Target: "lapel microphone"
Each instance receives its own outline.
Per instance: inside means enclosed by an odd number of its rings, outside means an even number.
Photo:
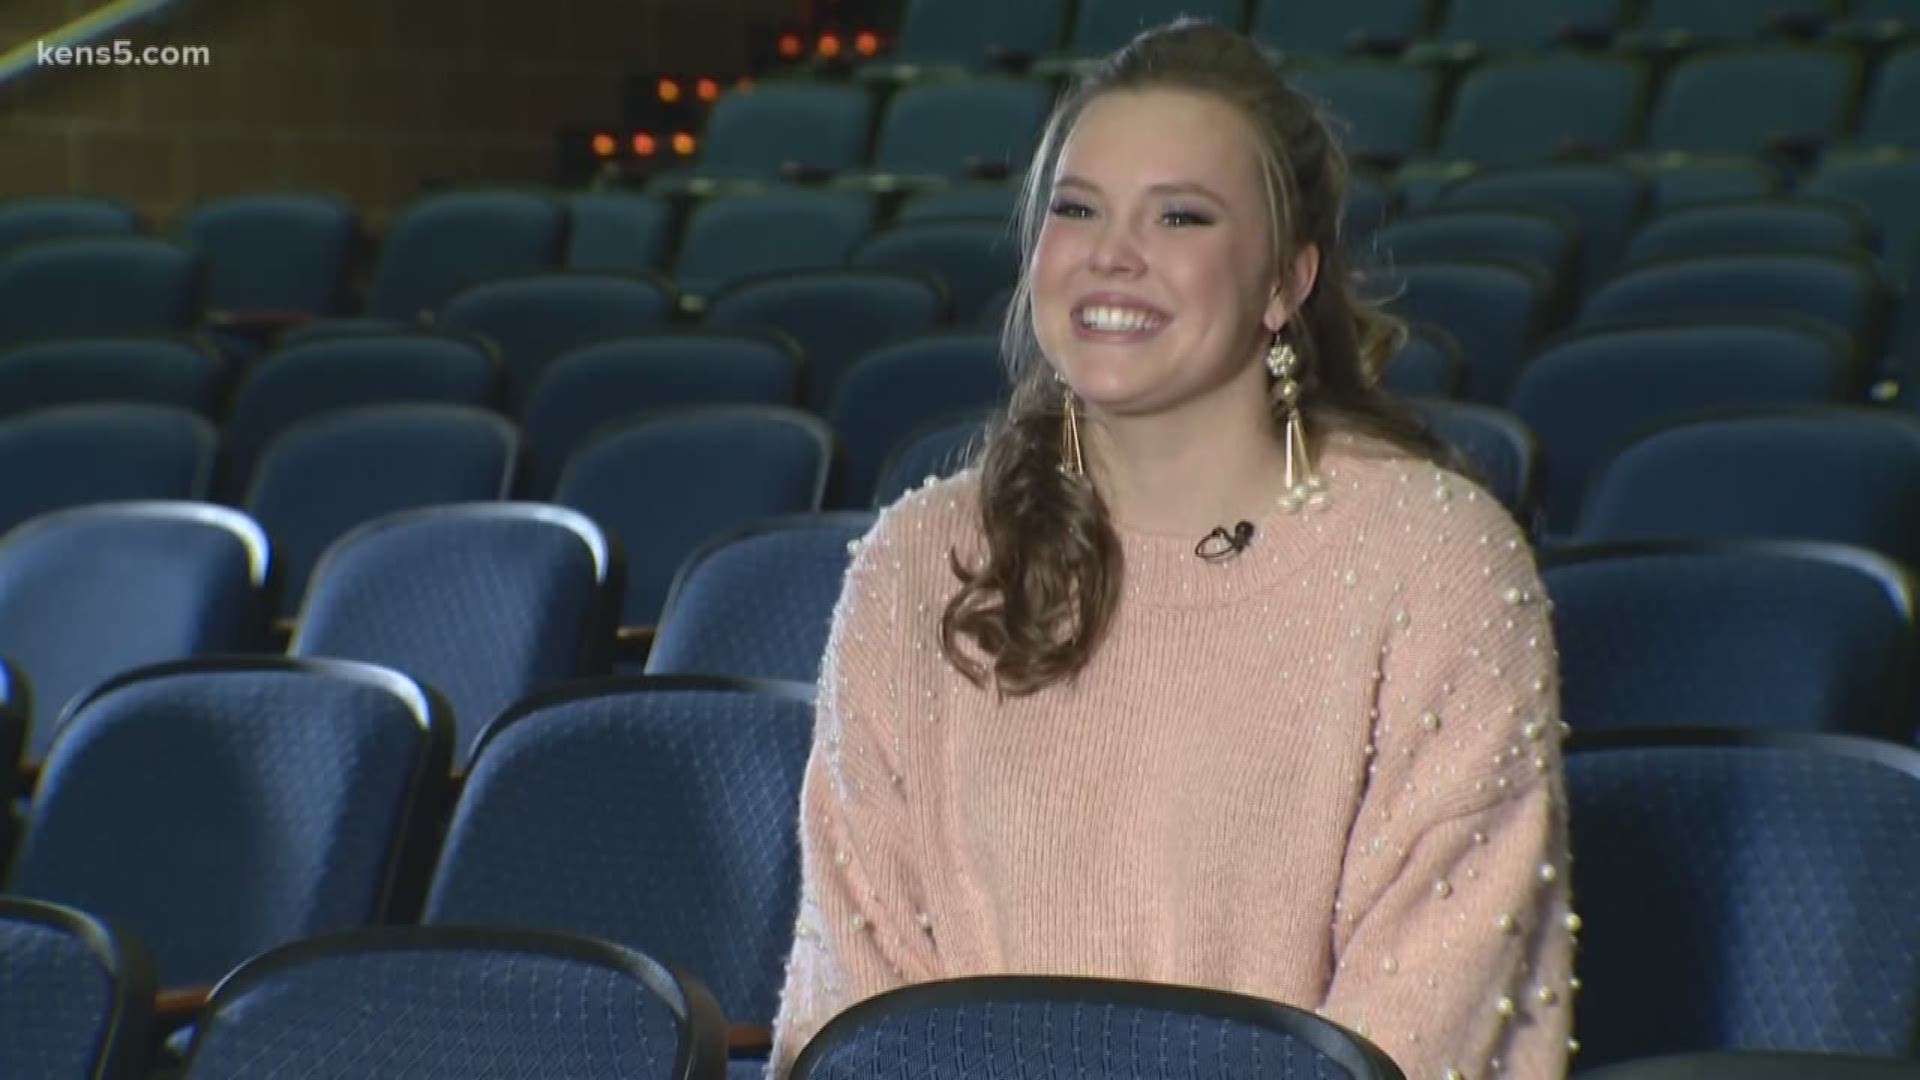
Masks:
[[[1238,555],[1249,547],[1255,532],[1255,525],[1250,520],[1240,520],[1230,532],[1225,526],[1216,527],[1196,544],[1195,553],[1199,558],[1208,561],[1219,561]]]

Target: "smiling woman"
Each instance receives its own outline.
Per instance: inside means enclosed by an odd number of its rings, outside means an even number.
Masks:
[[[804,891],[775,1047],[776,1074],[825,1021],[856,1002],[909,982],[1003,973],[1082,975],[1214,987],[1316,1010],[1379,1044],[1413,1080],[1564,1077],[1574,985],[1556,660],[1543,590],[1522,533],[1495,500],[1460,474],[1374,384],[1397,327],[1354,298],[1337,228],[1347,166],[1322,117],[1249,39],[1209,24],[1181,22],[1138,37],[1062,101],[1036,156],[1022,211],[1024,266],[1003,339],[1016,391],[975,466],[889,506],[857,551],[834,617],[803,804]]]
[[[1200,536],[1219,521],[1258,520],[1262,507],[1308,503],[1317,446],[1336,430],[1359,433],[1418,458],[1451,463],[1450,455],[1374,385],[1378,368],[1405,335],[1398,323],[1355,298],[1338,230],[1348,166],[1313,103],[1284,83],[1270,58],[1248,39],[1201,22],[1147,34],[1092,75],[1062,102],[1046,131],[1022,201],[1022,236],[1029,260],[1010,307],[1004,342],[1016,390],[1006,419],[986,445],[978,478],[990,557],[949,605],[946,649],[963,671],[971,666],[958,641],[970,640],[994,658],[994,680],[1009,693],[1037,689],[1080,670],[1102,637],[1121,588],[1112,523],[1149,533]],[[1069,421],[1084,427],[1091,483],[1074,483],[1053,468],[1057,429]],[[1026,605],[1002,602],[1014,566],[1025,576]],[[1279,378],[1276,366],[1290,356],[1292,377]]]

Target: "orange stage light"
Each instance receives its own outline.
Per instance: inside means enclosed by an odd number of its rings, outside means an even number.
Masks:
[[[871,30],[862,30],[855,36],[855,51],[861,55],[869,57],[873,56],[879,51],[879,36]]]
[[[679,101],[681,95],[681,87],[676,80],[669,78],[661,78],[657,85],[659,99],[663,102],[671,103]]]
[[[817,43],[817,53],[822,57],[831,59],[840,55],[843,47],[843,43],[837,34],[829,32],[821,35]]]
[[[790,59],[799,58],[805,45],[799,35],[789,33],[781,35],[778,41],[778,52],[784,58]]]
[[[672,137],[672,146],[675,153],[685,157],[692,154],[696,147],[696,139],[692,134],[685,132],[679,132]]]
[[[594,134],[591,138],[591,148],[596,157],[607,158],[612,157],[617,149],[617,142],[611,134],[601,132]]]
[[[708,77],[701,77],[696,84],[696,94],[701,101],[710,102],[716,100],[719,94],[719,86],[716,80]]]
[[[633,151],[636,155],[644,157],[651,156],[656,152],[658,148],[656,139],[651,134],[644,132],[636,132],[632,137],[631,143]]]

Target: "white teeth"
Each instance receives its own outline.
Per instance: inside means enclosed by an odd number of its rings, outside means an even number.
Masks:
[[[1115,306],[1092,306],[1081,309],[1079,322],[1090,329],[1106,332],[1136,332],[1158,326],[1161,320],[1157,316],[1141,310]]]

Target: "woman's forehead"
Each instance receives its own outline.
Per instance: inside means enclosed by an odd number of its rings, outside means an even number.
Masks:
[[[1090,101],[1075,121],[1063,145],[1053,182],[1069,175],[1097,186],[1156,187],[1190,181],[1229,198],[1257,194],[1262,186],[1259,143],[1251,125],[1235,106],[1215,95],[1197,91],[1156,89],[1106,92]]]

